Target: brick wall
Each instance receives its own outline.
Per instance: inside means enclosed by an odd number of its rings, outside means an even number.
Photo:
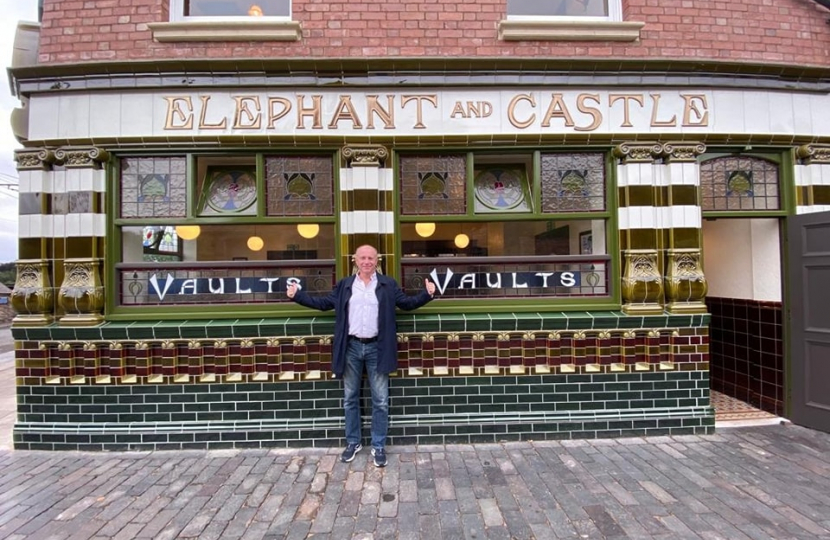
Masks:
[[[40,63],[58,63],[186,58],[397,57],[589,57],[701,59],[827,65],[830,58],[830,27],[825,23],[830,13],[810,0],[668,0],[623,0],[624,20],[645,22],[639,43],[506,42],[497,40],[497,24],[505,16],[506,0],[478,0],[471,2],[424,0],[353,3],[293,0],[293,19],[301,23],[304,32],[300,41],[287,43],[183,43],[165,44],[154,42],[146,23],[168,21],[168,0],[110,0],[88,1],[45,0],[39,58]]]

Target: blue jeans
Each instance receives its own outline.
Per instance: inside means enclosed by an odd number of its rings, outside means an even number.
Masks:
[[[378,350],[377,343],[364,344],[356,340],[350,339],[347,345],[346,364],[343,378],[345,395],[344,400],[346,440],[348,444],[355,444],[361,442],[361,425],[360,394],[363,371],[365,367],[370,386],[372,403],[371,443],[373,448],[385,448],[388,429],[388,418],[389,376],[378,372]]]

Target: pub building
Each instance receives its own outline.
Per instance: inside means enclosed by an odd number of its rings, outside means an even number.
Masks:
[[[812,423],[795,401],[818,388],[799,386],[799,370],[827,373],[827,338],[805,336],[804,328],[827,316],[828,302],[807,309],[811,324],[787,313],[810,297],[828,298],[813,280],[787,280],[813,274],[805,260],[828,241],[810,232],[830,220],[830,114],[827,10],[814,1],[780,0],[772,17],[761,0],[724,3],[667,1],[657,9],[635,0],[540,2],[489,0],[472,3],[386,2],[350,6],[309,1],[144,0],[72,3],[43,0],[41,22],[19,24],[9,81],[21,104],[10,120],[22,148],[16,152],[20,184],[19,257],[13,293],[17,416],[13,437],[15,449],[114,450],[340,445],[343,439],[342,384],[330,374],[334,314],[305,309],[286,298],[286,285],[296,281],[312,294],[327,294],[338,279],[354,271],[350,255],[363,243],[378,247],[381,269],[413,294],[430,278],[437,286],[436,300],[417,311],[398,313],[399,365],[390,387],[390,445],[714,433],[712,389],[776,414]],[[804,231],[806,251],[786,251],[795,230]]]

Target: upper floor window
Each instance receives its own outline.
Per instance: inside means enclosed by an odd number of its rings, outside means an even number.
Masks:
[[[171,0],[171,20],[212,20],[219,17],[224,20],[247,19],[251,17],[263,17],[273,19],[291,19],[291,0]]]
[[[572,18],[583,20],[597,20],[622,21],[621,0],[507,0],[507,18],[513,20],[553,19]]]

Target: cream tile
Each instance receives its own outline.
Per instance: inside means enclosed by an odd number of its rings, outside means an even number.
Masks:
[[[73,192],[82,191],[81,182],[81,169],[73,168],[68,168],[66,171],[66,192]]]
[[[94,214],[90,213],[83,213],[79,214],[80,218],[80,236],[94,236]]]
[[[702,226],[702,211],[700,207],[696,206],[689,205],[687,206],[683,206],[684,212],[684,227],[689,228],[696,228],[700,229]]]
[[[66,176],[67,171],[62,170],[60,171],[54,171],[52,174],[53,189],[53,193],[67,193],[67,189]]]
[[[769,104],[769,108],[767,113],[770,119],[769,128],[773,133],[778,133],[793,134],[795,130],[795,114],[792,94],[775,92],[768,93]]]
[[[58,122],[60,115],[60,96],[55,94],[51,95],[45,94],[34,94],[29,101],[29,140],[48,140],[58,138]]]
[[[98,237],[106,237],[106,214],[92,214],[93,226],[93,236]]]
[[[31,218],[34,216],[28,215],[20,215],[18,218],[18,234],[19,238],[30,238],[31,236],[30,232],[31,228]]]
[[[47,216],[39,215],[29,215],[29,227],[28,231],[29,237],[35,238],[44,237],[44,218]]]
[[[625,187],[629,185],[629,176],[631,173],[631,165],[619,164],[617,166],[617,172],[616,176],[617,180],[617,187]]]
[[[41,215],[41,236],[45,238],[54,238],[53,217],[52,215]]]
[[[365,189],[371,189],[378,190],[380,186],[379,177],[379,169],[374,167],[365,167],[361,169],[363,169],[365,177]]]
[[[382,169],[378,169],[379,177],[379,184],[378,189],[382,191],[394,191],[394,170],[389,168],[384,168]]]
[[[812,167],[804,165],[794,165],[794,182],[796,186],[807,186],[811,185],[811,181]]]
[[[354,233],[354,217],[353,212],[341,212],[341,235],[349,235]]]
[[[380,216],[378,211],[364,211],[365,219],[365,228],[360,232],[369,233],[373,233],[380,232]]]
[[[148,114],[153,108],[154,98],[164,102],[163,97],[148,93],[135,93],[125,97],[122,101],[121,106],[119,132],[121,137],[145,137],[153,133],[154,118],[152,114]],[[160,129],[164,127],[164,118],[162,117],[160,121]]]
[[[61,96],[59,108],[58,130],[57,134],[59,138],[70,139],[86,139],[91,137],[89,120],[90,106],[90,94],[65,94]]]
[[[357,190],[360,189],[368,189],[367,180],[367,167],[356,167],[351,169],[352,173],[353,189]]]
[[[78,169],[78,175],[79,191],[93,191],[93,187],[94,183],[93,181],[94,169],[85,168],[85,169]]]
[[[812,185],[830,185],[830,165],[822,164],[811,166],[817,168],[811,176]]]
[[[76,237],[83,236],[81,233],[81,223],[80,214],[67,214],[65,217],[65,237]]]
[[[395,219],[394,212],[380,212],[379,218],[380,224],[380,228],[379,232],[385,234],[394,234],[395,230]]]
[[[93,169],[92,172],[92,187],[93,191],[98,192],[106,192],[106,171],[103,169]]]
[[[66,236],[66,232],[65,215],[52,215],[53,227],[53,233],[55,238],[62,238]]]
[[[120,133],[122,106],[121,107],[122,98],[119,93],[97,93],[92,101],[92,105],[89,112],[90,116],[89,121],[90,129],[93,137],[100,138],[116,138]]]
[[[620,208],[618,211],[618,228],[621,230],[626,230],[631,229],[628,208]]]
[[[352,173],[353,169],[347,168],[341,168],[339,173],[340,179],[340,190],[345,192],[346,191],[353,191],[353,183]]]

